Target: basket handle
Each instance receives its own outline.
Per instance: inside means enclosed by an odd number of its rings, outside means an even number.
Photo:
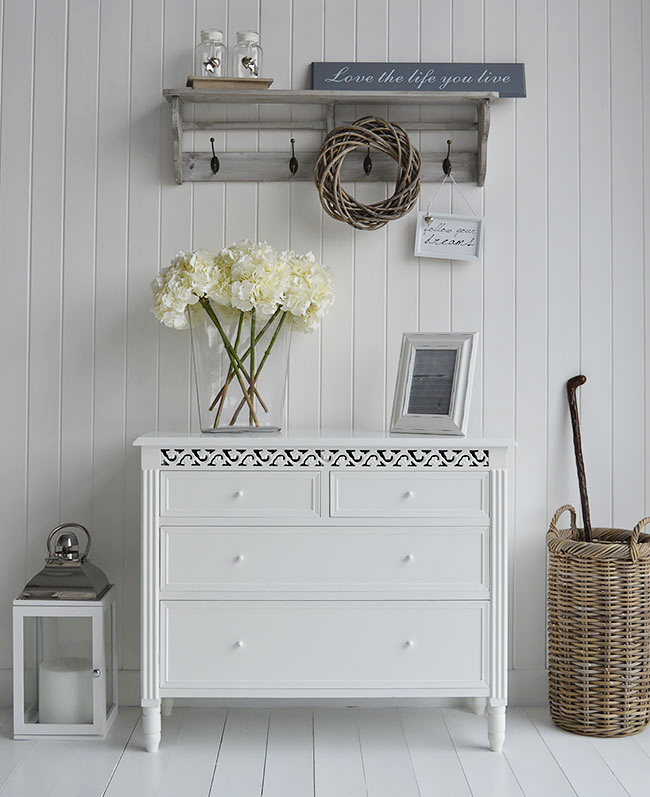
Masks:
[[[568,510],[570,513],[572,530],[576,531],[576,510],[572,505],[566,504],[557,509],[550,522],[549,528],[549,532],[557,536],[559,535],[559,531],[557,527],[557,523],[564,512]],[[650,520],[649,518],[645,520]]]
[[[634,528],[630,540],[630,553],[632,561],[635,562],[638,560],[638,542],[641,531],[650,521],[650,517],[644,517]]]

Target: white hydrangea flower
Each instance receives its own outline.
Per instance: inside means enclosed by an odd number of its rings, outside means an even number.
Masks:
[[[301,255],[289,251],[282,254],[288,265],[289,275],[282,309],[290,313],[292,322],[295,328],[301,331],[310,332],[317,328],[320,320],[335,300],[334,282],[330,270],[317,262],[312,252]]]
[[[215,255],[201,248],[191,252],[180,251],[171,262],[151,283],[153,294],[153,313],[163,323],[172,328],[183,329],[188,326],[187,310],[205,296],[216,303],[227,313],[241,311],[247,313],[254,309],[261,317],[269,317],[279,308],[289,313],[294,326],[305,331],[312,331],[334,300],[334,285],[330,270],[319,264],[311,251],[301,256],[290,250],[279,254],[267,243],[244,240],[222,249]]]

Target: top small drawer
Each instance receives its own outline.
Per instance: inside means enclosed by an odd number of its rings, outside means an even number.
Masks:
[[[330,513],[332,517],[451,517],[474,518],[484,520],[489,516],[488,473],[388,472],[367,471],[363,472],[332,472],[331,478]]]
[[[207,472],[203,471],[185,472],[170,471],[161,473],[160,511],[161,517],[201,517],[222,518],[279,517],[311,518],[320,516],[320,473],[310,471],[278,472],[258,471],[252,472],[239,469],[235,471]]]

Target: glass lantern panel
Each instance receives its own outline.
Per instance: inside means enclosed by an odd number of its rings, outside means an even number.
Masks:
[[[105,679],[106,689],[106,715],[108,716],[114,704],[114,648],[113,644],[114,636],[114,617],[115,603],[110,603],[106,608],[104,614],[104,635],[105,667],[106,675]]]
[[[27,724],[93,724],[92,631],[92,617],[24,617],[24,680],[25,686],[24,719]]]

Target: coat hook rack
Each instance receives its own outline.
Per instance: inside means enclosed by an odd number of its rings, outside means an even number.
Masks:
[[[291,137],[290,141],[291,147],[291,157],[289,161],[289,169],[292,175],[294,175],[298,172],[299,164],[297,159],[295,156],[295,139]]]
[[[212,153],[212,157],[210,162],[210,166],[213,174],[217,174],[220,167],[220,163],[215,151],[214,141],[215,142],[214,136],[210,138]]]
[[[452,164],[450,160],[450,155],[452,140],[448,138],[447,143],[447,153],[446,157],[443,161],[442,166],[443,171],[446,176],[450,176],[452,169]]]
[[[366,175],[370,174],[373,166],[372,161],[370,154],[370,148],[368,145],[366,157],[364,159],[363,164],[363,168]]]
[[[336,127],[336,109],[352,104],[350,93],[312,90],[234,90],[181,88],[162,91],[171,108],[172,149],[175,181],[180,185],[185,181],[224,182],[311,181],[318,152],[303,145],[298,159],[294,145],[287,150],[282,143],[272,151],[215,151],[218,147],[203,146],[203,151],[188,151],[186,131],[208,131],[207,140],[218,131],[255,130],[283,130],[288,137],[300,130],[321,130],[324,135]],[[457,182],[475,182],[479,187],[485,184],[491,103],[499,98],[496,92],[392,92],[356,91],[353,99],[359,115],[365,107],[384,103],[391,109],[404,106],[419,108],[442,108],[435,120],[403,121],[406,132],[444,130],[447,136],[456,135],[452,131],[467,131],[476,135],[476,146],[454,151],[453,174]],[[369,153],[365,141],[360,145],[357,155],[341,166],[341,176],[344,181],[391,182],[394,178],[394,168],[385,154],[376,150]],[[248,104],[263,107],[274,105],[289,107],[315,106],[309,118],[299,120],[282,116],[254,120],[235,117],[234,110],[227,120],[209,110],[215,105],[237,105],[241,107]],[[422,152],[421,182],[437,182],[445,155],[444,147],[434,148],[433,143]],[[183,109],[189,110],[196,103],[205,103],[206,114],[200,119],[183,118]],[[452,112],[456,105],[474,112],[461,116]]]

